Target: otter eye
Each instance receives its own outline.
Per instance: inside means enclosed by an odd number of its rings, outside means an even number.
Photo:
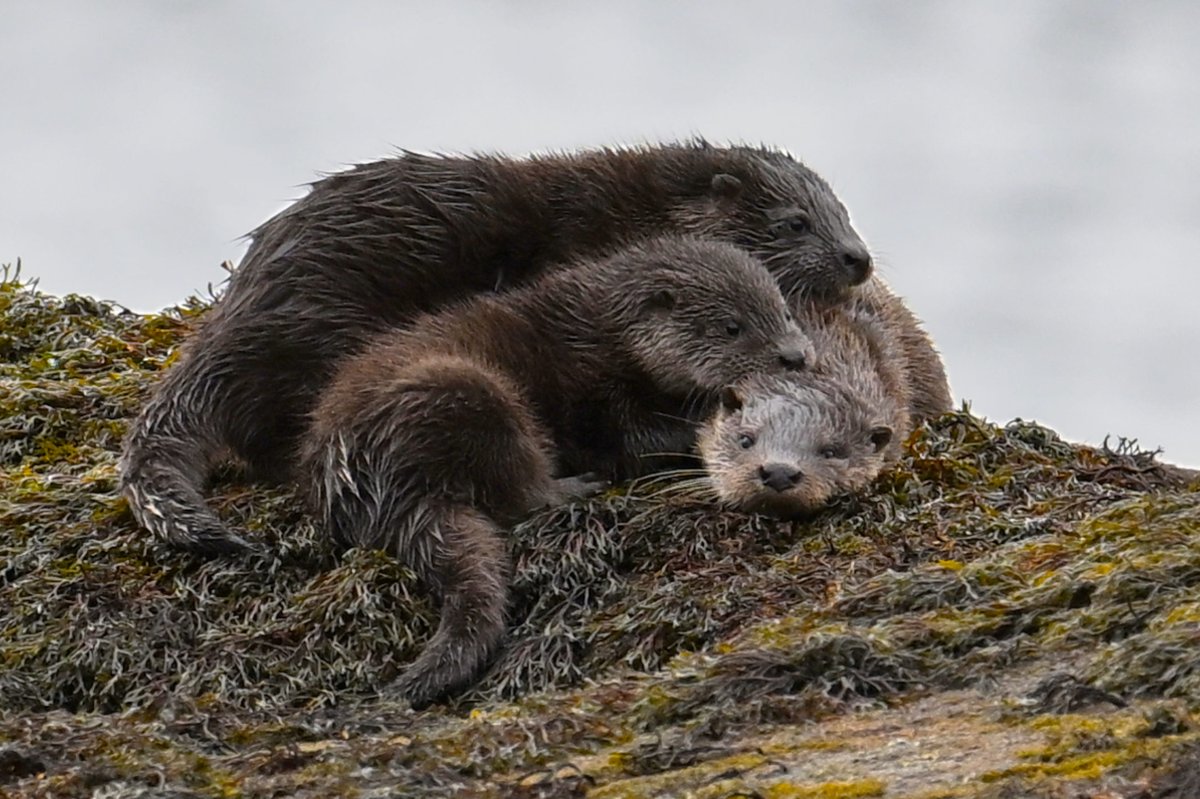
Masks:
[[[724,329],[726,334],[731,337],[737,337],[743,331],[741,326],[736,320],[731,320],[726,323]]]
[[[782,236],[801,236],[812,232],[812,227],[809,219],[802,215],[794,214],[776,220],[772,223],[771,228],[775,235]]]
[[[787,229],[792,233],[798,235],[809,233],[811,227],[808,220],[802,217],[793,217],[786,220]]]
[[[827,459],[836,459],[845,457],[843,450],[839,447],[831,445],[822,448],[819,452],[821,457]]]
[[[738,436],[738,443],[741,448],[748,449],[754,445],[755,439],[753,435],[746,433],[744,433]]]

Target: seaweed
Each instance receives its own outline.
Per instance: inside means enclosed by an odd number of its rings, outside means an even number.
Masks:
[[[509,639],[478,684],[449,703],[414,713],[388,687],[433,631],[436,612],[405,565],[378,551],[336,551],[311,521],[295,489],[247,484],[233,466],[215,479],[210,500],[219,513],[267,546],[244,558],[207,561],[167,550],[140,531],[116,489],[116,464],[124,429],[213,298],[193,298],[160,314],[143,315],[84,296],[50,297],[6,267],[0,287],[0,794],[16,796],[241,796],[245,795],[684,796],[1191,796],[1200,759],[1200,479],[1121,438],[1098,447],[1072,444],[1034,422],[992,424],[963,407],[913,432],[902,459],[861,496],[843,498],[812,519],[796,523],[730,512],[668,482],[620,486],[588,502],[541,512],[510,531],[513,574]],[[932,753],[923,760],[888,755],[896,740]]]

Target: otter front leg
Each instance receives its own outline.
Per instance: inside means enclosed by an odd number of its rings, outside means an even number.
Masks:
[[[551,480],[535,498],[531,508],[552,507],[590,498],[609,487],[610,483],[599,474],[591,472]]]
[[[505,612],[507,600],[507,554],[497,526],[488,517],[472,508],[451,508],[432,521],[428,540],[433,543],[432,574],[419,574],[425,581],[439,589],[441,613],[438,629],[422,653],[394,683],[393,688],[418,709],[475,680],[494,652],[505,631]]]

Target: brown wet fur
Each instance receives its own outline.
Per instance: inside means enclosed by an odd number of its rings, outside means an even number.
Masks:
[[[712,411],[720,387],[752,373],[791,373],[812,359],[812,345],[794,323],[776,283],[760,262],[728,243],[667,236],[630,247],[609,258],[580,263],[504,295],[477,298],[379,337],[343,364],[319,402],[303,447],[303,469],[314,507],[328,530],[343,545],[382,548],[407,563],[441,604],[441,623],[432,641],[398,681],[396,690],[418,706],[472,681],[503,635],[507,584],[502,528],[535,508],[594,492],[599,481],[575,476],[588,471],[607,481],[628,478],[677,460],[693,450],[696,425]]]
[[[789,376],[763,375],[749,377],[726,391],[721,406],[700,432],[699,447],[707,473],[707,482],[721,501],[737,509],[786,517],[802,517],[816,512],[836,496],[864,491],[887,464],[897,459],[902,443],[914,425],[951,409],[952,401],[944,369],[928,335],[902,301],[876,277],[856,299],[830,309],[811,302],[797,302],[797,320],[812,340],[817,353],[811,370]]]
[[[916,425],[937,417],[953,408],[953,400],[944,363],[932,340],[919,319],[882,279],[875,277],[862,286],[849,301],[848,305],[859,322],[859,328],[866,332],[878,353],[876,357],[882,377],[893,387],[897,399],[907,404],[912,424]]]
[[[823,179],[783,152],[753,147],[716,147],[696,142],[517,159],[488,155],[456,157],[404,153],[323,178],[302,198],[252,232],[252,244],[224,293],[131,428],[121,460],[121,485],[135,515],[156,537],[178,547],[209,555],[244,550],[249,544],[225,528],[203,499],[204,482],[213,465],[228,452],[248,464],[258,476],[285,477],[303,422],[338,362],[379,333],[466,296],[510,289],[572,258],[597,256],[663,231],[689,232],[737,243],[763,260],[787,293],[837,301],[869,277],[872,261],[841,204]]]

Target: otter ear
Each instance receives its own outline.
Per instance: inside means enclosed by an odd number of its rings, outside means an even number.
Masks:
[[[716,198],[722,200],[730,200],[734,199],[741,193],[742,187],[742,182],[735,176],[725,173],[719,173],[714,175],[711,181],[710,188],[711,194]]]
[[[731,386],[724,386],[720,392],[720,399],[723,410],[734,412],[740,410],[744,404],[735,387]]]
[[[662,315],[670,312],[676,306],[676,299],[673,293],[667,289],[660,289],[655,291],[645,298],[642,304],[645,310],[654,315]]]
[[[879,452],[889,444],[893,435],[893,431],[891,427],[881,425],[873,428],[870,433],[870,440],[875,449],[875,452]]]

